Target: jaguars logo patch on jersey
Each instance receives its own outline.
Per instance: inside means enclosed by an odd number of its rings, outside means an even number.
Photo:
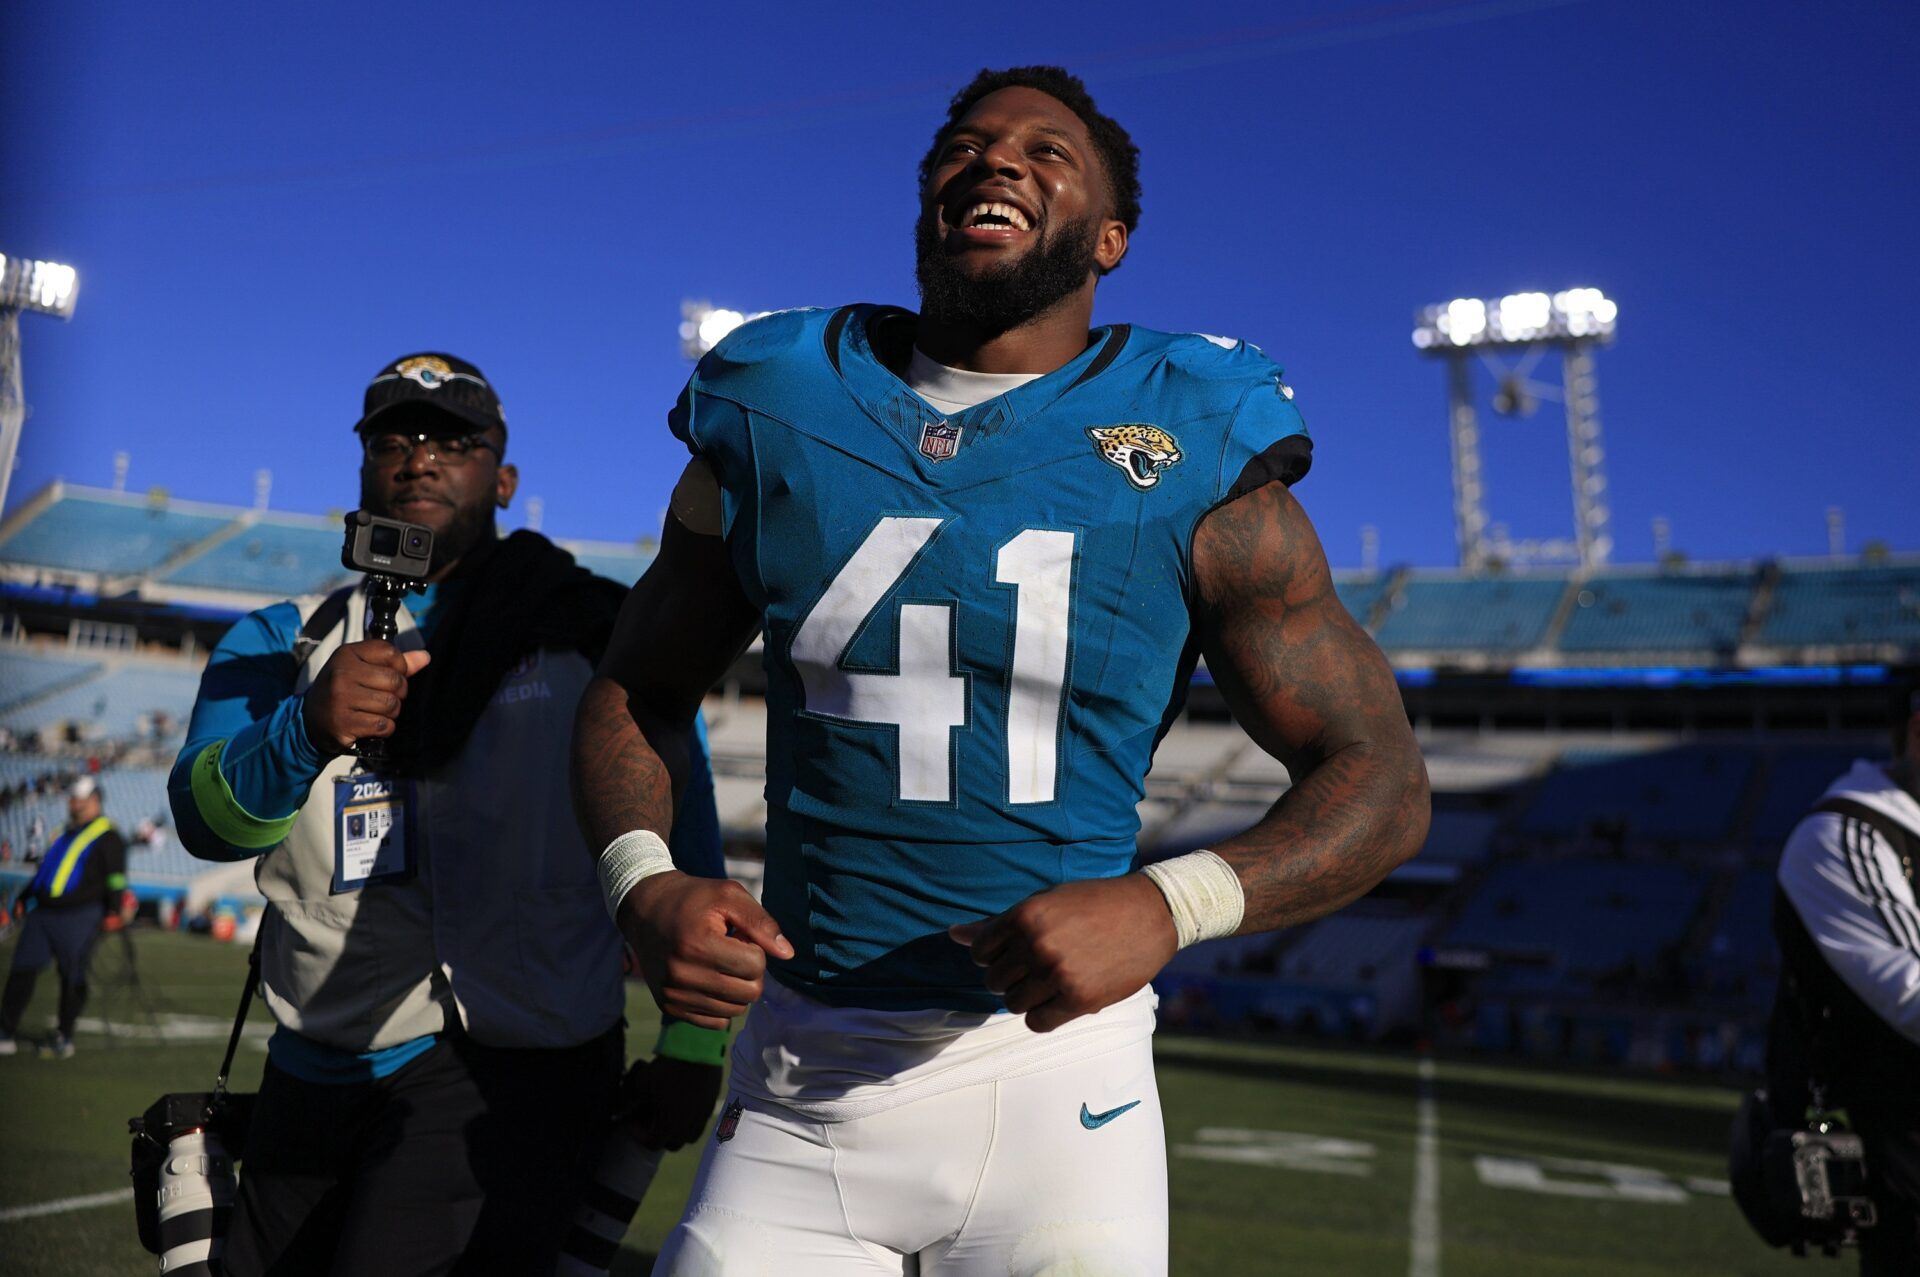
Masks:
[[[1101,458],[1121,470],[1133,487],[1143,492],[1158,484],[1162,472],[1182,460],[1183,455],[1175,438],[1157,427],[1144,424],[1123,424],[1114,426],[1089,428],[1087,432]]]

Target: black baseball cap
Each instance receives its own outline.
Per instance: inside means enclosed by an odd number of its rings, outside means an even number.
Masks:
[[[424,352],[398,358],[382,369],[365,389],[363,415],[354,428],[363,433],[374,428],[377,421],[402,408],[419,405],[438,410],[478,430],[507,426],[498,396],[475,365],[444,353]]]

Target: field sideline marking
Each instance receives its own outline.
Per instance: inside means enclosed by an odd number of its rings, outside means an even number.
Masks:
[[[1416,1153],[1410,1222],[1410,1240],[1409,1277],[1440,1277],[1440,1232],[1437,1105],[1435,1095],[1436,1065],[1431,1057],[1423,1056],[1418,1065],[1418,1120]]]
[[[135,1191],[129,1187],[106,1192],[72,1197],[30,1205],[0,1209],[0,1223],[114,1204],[132,1199]]]

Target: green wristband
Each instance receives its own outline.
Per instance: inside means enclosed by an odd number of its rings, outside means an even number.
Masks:
[[[707,1029],[668,1018],[664,1023],[654,1051],[655,1056],[718,1067],[724,1064],[728,1039],[726,1030]]]

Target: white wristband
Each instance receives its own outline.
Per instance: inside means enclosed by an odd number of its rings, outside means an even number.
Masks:
[[[598,871],[609,914],[617,921],[619,904],[636,884],[644,878],[675,869],[667,844],[656,834],[647,830],[633,830],[614,839],[598,856]]]
[[[1199,941],[1228,936],[1237,931],[1244,917],[1245,894],[1235,871],[1219,856],[1210,850],[1201,850],[1145,866],[1141,871],[1155,883],[1166,899],[1175,924],[1179,948],[1183,949]]]

